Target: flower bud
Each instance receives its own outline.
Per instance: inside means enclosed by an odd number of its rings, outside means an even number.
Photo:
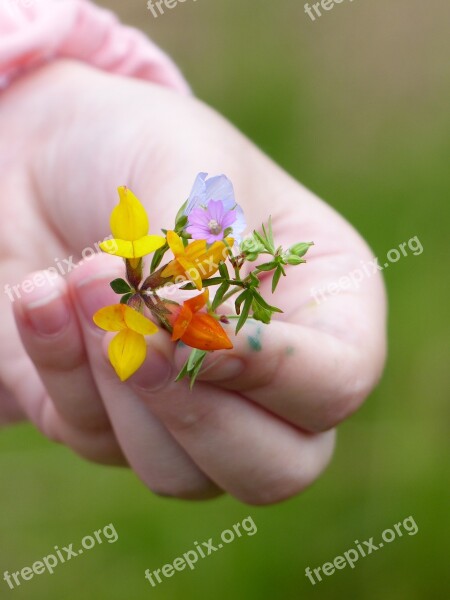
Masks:
[[[305,263],[306,261],[298,256],[297,256],[293,254],[289,254],[285,259],[286,263],[290,265],[298,265],[302,263]]]
[[[265,250],[264,246],[253,236],[251,236],[242,241],[240,247],[242,252],[246,254],[246,258],[251,261],[256,259],[260,253]]]
[[[312,243],[298,243],[289,248],[288,253],[290,255],[294,255],[298,257],[301,257],[305,255],[310,247],[314,244]]]

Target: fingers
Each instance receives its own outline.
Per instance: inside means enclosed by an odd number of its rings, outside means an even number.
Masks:
[[[93,263],[91,275],[78,271],[71,281],[87,350],[96,384],[103,398],[117,436],[131,466],[150,488],[159,492],[182,497],[206,497],[222,489],[246,502],[258,504],[272,503],[294,495],[311,483],[325,467],[332,453],[334,432],[314,435],[305,433],[278,419],[265,410],[233,393],[200,382],[191,394],[186,383],[174,383],[175,372],[173,360],[174,346],[168,334],[162,331],[147,339],[148,350],[146,362],[127,384],[120,383],[106,357],[111,333],[106,336],[102,349],[91,323],[92,311],[99,307],[88,304],[99,295],[99,286],[104,284],[96,278]]]
[[[88,363],[78,322],[68,292],[66,282],[60,277],[50,280],[42,276],[43,284],[15,301],[13,308],[19,333],[27,353],[33,364],[27,365],[27,371],[22,387],[22,394],[27,396],[26,402],[32,404],[31,413],[37,423],[51,438],[63,441],[85,457],[109,464],[124,464],[123,456],[115,440],[106,411],[100,397]],[[108,299],[108,286],[104,285],[103,300]]]
[[[25,415],[13,397],[8,392],[3,386],[0,386],[0,428],[6,425],[18,422],[24,419]]]
[[[289,322],[273,321],[268,327],[250,319],[237,336],[233,336],[232,330],[228,332],[234,344],[233,350],[214,354],[207,359],[199,376],[200,380],[218,385],[224,389],[237,391],[256,403],[293,424],[312,432],[322,431],[332,428],[355,411],[374,385],[374,365],[376,361],[371,353],[362,351],[359,346],[339,334],[336,327],[322,330]],[[189,349],[179,348],[177,352],[177,365],[182,366]],[[344,326],[352,329],[350,322]]]
[[[96,310],[105,305],[103,297],[104,289],[108,284],[102,276],[101,261],[115,261],[107,256],[80,267],[70,280],[71,292],[77,312],[96,385],[102,397],[119,443],[130,465],[151,490],[158,494],[190,499],[202,499],[218,495],[220,491],[193,461],[185,451],[174,439],[148,406],[127,386],[122,384],[105,358],[102,348],[103,333],[93,323],[92,316]],[[155,353],[151,367],[159,372],[159,377],[164,379],[168,375]],[[166,333],[159,333],[155,335],[165,337]]]
[[[54,404],[61,416],[76,427],[96,430],[109,427],[109,420],[99,395],[88,363],[78,322],[68,293],[66,281],[59,277],[50,283],[48,282],[15,302],[14,309],[17,325],[22,341],[29,356],[33,362]],[[110,300],[110,291],[107,284],[103,286],[100,302]]]
[[[219,486],[243,502],[260,505],[281,501],[302,491],[316,479],[328,463],[333,451],[334,431],[321,434],[306,434],[236,394],[199,382],[191,393],[186,383],[173,382],[173,378],[161,389],[155,392],[151,367],[151,356],[146,370],[142,370],[140,382],[136,377],[130,384],[141,399],[159,418],[178,442],[201,469]],[[142,379],[147,376],[147,383]]]

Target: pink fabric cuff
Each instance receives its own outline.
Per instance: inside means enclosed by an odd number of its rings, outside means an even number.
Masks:
[[[143,79],[172,88],[182,93],[190,93],[190,88],[175,65],[167,55],[140,32],[130,27],[122,25],[112,12],[98,7],[85,0],[0,0],[0,89],[5,87],[15,78],[25,71],[42,65],[56,58],[69,58],[85,62],[100,69],[121,75]]]

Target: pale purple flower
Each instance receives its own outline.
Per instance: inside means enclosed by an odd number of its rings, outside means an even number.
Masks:
[[[225,210],[222,200],[210,200],[206,208],[199,207],[193,208],[188,217],[188,226],[185,230],[195,239],[204,239],[209,244],[223,240],[225,230],[229,228],[237,220],[236,210]]]
[[[208,173],[199,173],[195,181],[186,206],[185,213],[188,217],[189,223],[187,230],[191,234],[194,239],[206,239],[210,243],[206,237],[199,238],[190,231],[191,227],[205,223],[207,217],[200,217],[200,212],[195,212],[194,219],[195,223],[191,220],[191,214],[195,211],[199,210],[205,213],[212,201],[220,202],[223,214],[221,212],[218,220],[211,214],[206,224],[209,232],[208,237],[215,236],[213,241],[221,240],[220,233],[214,233],[211,229],[218,230],[214,223],[211,223],[211,227],[208,227],[210,221],[217,221],[218,226],[222,227],[222,231],[228,227],[232,227],[232,231],[230,235],[239,243],[246,228],[246,223],[244,213],[241,207],[236,204],[233,186],[230,180],[224,175],[207,178]],[[227,214],[234,214],[234,217],[230,224],[223,227],[223,222],[227,223],[227,220],[223,221]],[[216,204],[215,212],[221,208]],[[196,227],[195,232],[200,231]],[[227,216],[228,220],[232,218]]]

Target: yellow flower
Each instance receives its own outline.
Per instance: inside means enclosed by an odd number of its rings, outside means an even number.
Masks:
[[[218,241],[213,243],[209,249],[205,240],[197,240],[190,244],[185,248],[181,238],[173,231],[167,231],[167,242],[175,257],[161,273],[162,277],[170,277],[185,276],[193,282],[199,291],[202,289],[202,279],[207,279],[217,271],[220,262],[225,260],[226,256],[226,246],[224,242]],[[226,241],[229,246],[233,245],[234,240],[228,237]]]
[[[157,235],[148,235],[149,227],[149,221],[145,210],[143,206],[133,193],[127,188],[123,186],[118,189],[120,201],[111,213],[110,222],[111,229],[114,239],[105,241],[100,244],[100,248],[105,252],[119,256],[128,259],[138,259],[153,252],[165,244],[165,238]]]
[[[108,348],[108,353],[110,361],[121,381],[128,379],[144,362],[146,355],[146,344],[144,336],[155,334],[158,330],[157,326],[151,321],[140,313],[125,304],[117,304],[102,308],[95,313],[93,319],[97,326],[106,331],[115,331],[119,332],[111,341]]]

